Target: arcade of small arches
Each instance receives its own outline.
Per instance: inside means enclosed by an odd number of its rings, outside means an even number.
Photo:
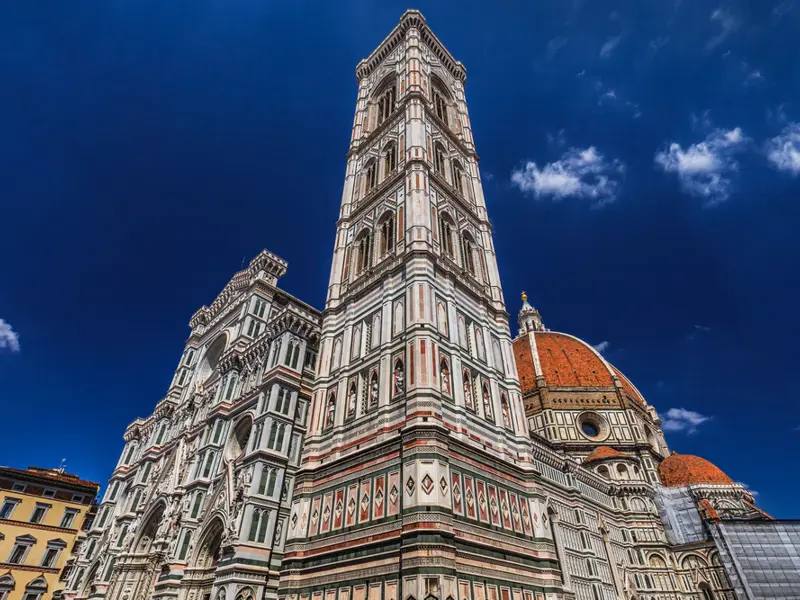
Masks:
[[[402,235],[396,225],[397,221],[395,211],[387,210],[381,215],[374,228],[364,226],[356,237],[353,246],[353,255],[351,259],[354,265],[353,272],[355,278],[370,269],[375,263],[383,260],[392,254],[396,246],[396,239]],[[348,278],[349,262],[345,262],[344,280]]]

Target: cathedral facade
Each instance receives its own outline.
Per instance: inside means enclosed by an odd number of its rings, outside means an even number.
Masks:
[[[511,334],[465,97],[466,70],[439,41],[418,11],[408,11],[381,45],[357,66],[358,93],[325,308],[322,313],[277,287],[287,263],[265,250],[233,278],[214,301],[191,316],[191,332],[170,388],[149,417],[133,421],[123,434],[126,443],[63,596],[71,599],[148,600],[649,600],[742,598],[714,528],[725,520],[767,521],[749,492],[703,458],[669,453],[657,413],[635,386],[590,345],[568,334],[549,331],[524,295],[515,338]]]

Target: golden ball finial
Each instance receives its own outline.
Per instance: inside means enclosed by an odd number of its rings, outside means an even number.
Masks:
[[[525,291],[523,291],[521,295],[522,301],[527,301],[527,295]]]

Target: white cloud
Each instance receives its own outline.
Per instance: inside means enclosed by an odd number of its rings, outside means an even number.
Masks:
[[[655,38],[649,42],[649,46],[652,53],[656,53],[662,48],[667,45],[670,40],[670,36],[660,36]]]
[[[606,341],[602,341],[592,347],[600,353],[603,354],[607,351],[610,346],[610,342]]]
[[[788,14],[792,10],[794,2],[787,0],[776,6],[772,11],[772,15],[775,20],[780,20],[784,16]]]
[[[557,161],[544,165],[541,169],[535,162],[529,161],[521,168],[512,172],[511,180],[523,193],[532,193],[537,197],[548,196],[559,199],[571,196],[596,199],[598,207],[614,201],[619,182],[617,178],[624,170],[624,164],[618,160],[607,161],[593,146],[582,150],[572,147]]]
[[[731,34],[739,29],[741,22],[734,14],[722,9],[717,9],[711,14],[710,21],[718,22],[720,27],[719,33],[710,39],[706,45],[707,50],[713,49],[721,43]]]
[[[601,48],[599,53],[601,58],[608,58],[612,54],[614,50],[620,42],[621,36],[616,36],[611,38],[610,38],[605,42]]]
[[[764,77],[759,70],[752,70],[746,77],[744,81],[744,85],[753,85],[760,82],[764,82]]]
[[[9,350],[12,352],[20,352],[19,336],[5,320],[0,319],[0,350]]]
[[[700,425],[712,419],[712,417],[705,416],[697,412],[683,408],[670,408],[666,414],[666,418],[662,422],[662,430],[672,432],[684,432],[690,435],[696,433]]]
[[[609,89],[601,95],[598,100],[598,104],[602,104],[603,100],[616,100],[617,96],[616,91],[612,89]]]
[[[550,60],[568,43],[568,39],[564,37],[556,37],[549,40],[547,46],[547,59]]]
[[[773,165],[777,169],[791,172],[793,176],[800,174],[800,123],[791,123],[782,130],[780,134],[767,141],[766,148],[766,154],[768,159]]]
[[[732,155],[747,142],[741,129],[737,127],[727,131],[719,129],[708,135],[704,141],[689,146],[685,151],[679,143],[671,143],[665,151],[659,152],[655,155],[655,162],[666,172],[672,172],[677,174],[684,190],[690,194],[707,198],[710,205],[727,199],[732,184],[729,175],[738,169],[738,164]]]

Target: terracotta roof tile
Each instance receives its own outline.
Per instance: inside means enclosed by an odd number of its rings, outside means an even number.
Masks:
[[[29,478],[36,478],[58,482],[70,485],[91,488],[96,490],[100,488],[100,483],[85,480],[81,480],[78,476],[67,473],[59,473],[52,470],[32,467],[27,470],[17,469],[6,467],[0,467],[0,470],[11,474],[15,474]]]
[[[691,455],[678,454],[674,453],[666,458],[657,468],[663,485],[667,487],[675,487],[699,484],[732,484],[733,482],[721,469],[703,458]]]
[[[604,459],[625,456],[623,453],[607,446],[599,446],[592,451],[583,461],[585,463]]]
[[[536,336],[536,342],[545,381],[551,386],[570,386],[574,387],[593,386],[613,386],[613,381],[605,364],[586,343],[566,335],[550,332],[538,332]]]

